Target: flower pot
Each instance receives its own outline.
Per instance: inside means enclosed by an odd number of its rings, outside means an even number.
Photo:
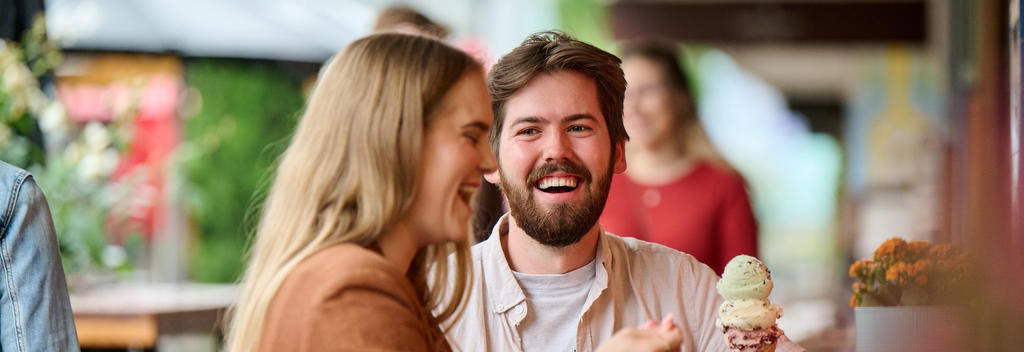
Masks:
[[[966,351],[966,328],[964,311],[961,307],[943,306],[907,306],[903,307],[855,307],[856,348],[857,352],[878,351],[901,352],[955,352]]]

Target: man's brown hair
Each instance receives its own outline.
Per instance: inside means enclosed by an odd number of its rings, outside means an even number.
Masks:
[[[491,95],[494,120],[489,136],[492,148],[497,155],[499,142],[505,116],[505,105],[508,99],[525,86],[538,74],[553,73],[566,70],[578,72],[594,79],[597,87],[597,96],[611,139],[613,153],[617,143],[627,141],[628,137],[622,121],[624,92],[626,83],[619,58],[594,46],[575,39],[560,31],[546,31],[530,35],[522,44],[504,56],[492,67],[487,79],[488,87]]]

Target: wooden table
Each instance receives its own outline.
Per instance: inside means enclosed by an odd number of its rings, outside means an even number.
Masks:
[[[209,335],[219,333],[226,308],[236,300],[238,287],[227,284],[120,283],[99,286],[74,292],[70,297],[80,345],[85,348],[160,348],[169,337],[197,334]]]

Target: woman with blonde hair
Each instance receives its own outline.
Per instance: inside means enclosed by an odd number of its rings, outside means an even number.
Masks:
[[[454,317],[467,281],[469,201],[485,171],[497,167],[486,140],[491,120],[490,103],[480,65],[459,51],[435,40],[398,34],[378,34],[355,41],[330,61],[320,78],[288,148],[282,155],[261,216],[242,285],[241,301],[234,308],[226,345],[228,351],[298,351],[365,348],[443,350],[447,345],[437,323]],[[451,253],[454,271],[446,268]],[[441,298],[443,289],[455,293]],[[440,269],[427,272],[431,264]]]
[[[747,194],[745,181],[719,154],[708,138],[697,114],[696,104],[686,73],[682,69],[675,45],[653,41],[640,41],[630,44],[625,50],[622,67],[628,84],[624,104],[623,122],[630,137],[625,154],[629,167],[625,173],[614,175],[605,209],[600,221],[606,231],[662,244],[692,255],[721,275],[727,262],[739,254],[757,255],[757,227]]]
[[[399,34],[377,34],[357,40],[333,58],[323,71],[289,146],[280,159],[276,175],[263,208],[248,266],[242,280],[242,296],[233,310],[226,351],[300,351],[367,350],[446,351],[451,349],[439,326],[457,318],[470,278],[468,245],[471,198],[481,183],[483,173],[498,167],[486,139],[493,116],[481,66],[465,53],[429,38]],[[626,329],[605,347],[607,351],[646,348],[679,348],[682,334],[669,319],[659,325],[651,321],[642,329]]]

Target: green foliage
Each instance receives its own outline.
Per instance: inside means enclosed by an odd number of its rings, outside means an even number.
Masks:
[[[17,166],[27,169],[34,165],[45,165],[46,154],[42,146],[42,134],[35,119],[51,104],[51,99],[41,91],[37,81],[40,77],[50,72],[59,63],[61,55],[54,42],[46,38],[45,18],[40,14],[35,17],[31,28],[25,31],[22,42],[8,42],[0,39],[0,159]]]
[[[46,192],[57,233],[64,266],[68,272],[77,272],[88,269],[95,263],[101,263],[101,253],[106,241],[102,219],[106,218],[110,205],[103,201],[103,189],[94,183],[79,177],[76,167],[65,158],[53,158],[46,169],[33,170],[37,182]]]
[[[230,282],[236,280],[244,267],[244,252],[257,219],[256,212],[272,176],[272,166],[285,147],[304,101],[300,78],[291,76],[273,63],[253,61],[217,59],[200,59],[186,62],[186,83],[199,91],[202,103],[200,111],[185,122],[185,136],[181,157],[186,187],[183,192],[195,230],[198,234],[198,246],[192,248],[190,266],[192,279],[204,282]]]
[[[559,16],[562,30],[580,40],[586,42],[611,53],[618,54],[618,46],[615,42],[609,24],[608,6],[605,1],[589,0],[559,0],[558,5]]]
[[[116,274],[129,275],[135,267],[135,262],[124,260],[126,256],[141,253],[143,246],[138,239],[128,246],[110,243],[107,236],[106,220],[114,203],[128,198],[126,184],[112,185],[108,180],[117,163],[119,152],[113,143],[116,136],[112,131],[125,123],[124,118],[118,118],[106,124],[95,122],[85,125],[72,123],[68,120],[62,104],[44,92],[38,81],[59,65],[62,56],[55,42],[47,37],[44,16],[38,15],[19,43],[0,41],[0,159],[31,171],[35,180],[45,192],[55,228],[63,265],[72,290],[78,281],[89,281],[86,277]]]
[[[560,25],[562,30],[580,40],[617,55],[621,55],[620,43],[615,40],[610,24],[609,6],[607,1],[595,0],[558,0],[558,6]],[[697,69],[699,57],[709,50],[706,46],[689,43],[681,43],[678,54],[682,62],[680,63],[687,74],[694,98],[699,101],[701,94],[701,81],[700,73]],[[664,39],[662,38],[634,38],[638,39]]]

